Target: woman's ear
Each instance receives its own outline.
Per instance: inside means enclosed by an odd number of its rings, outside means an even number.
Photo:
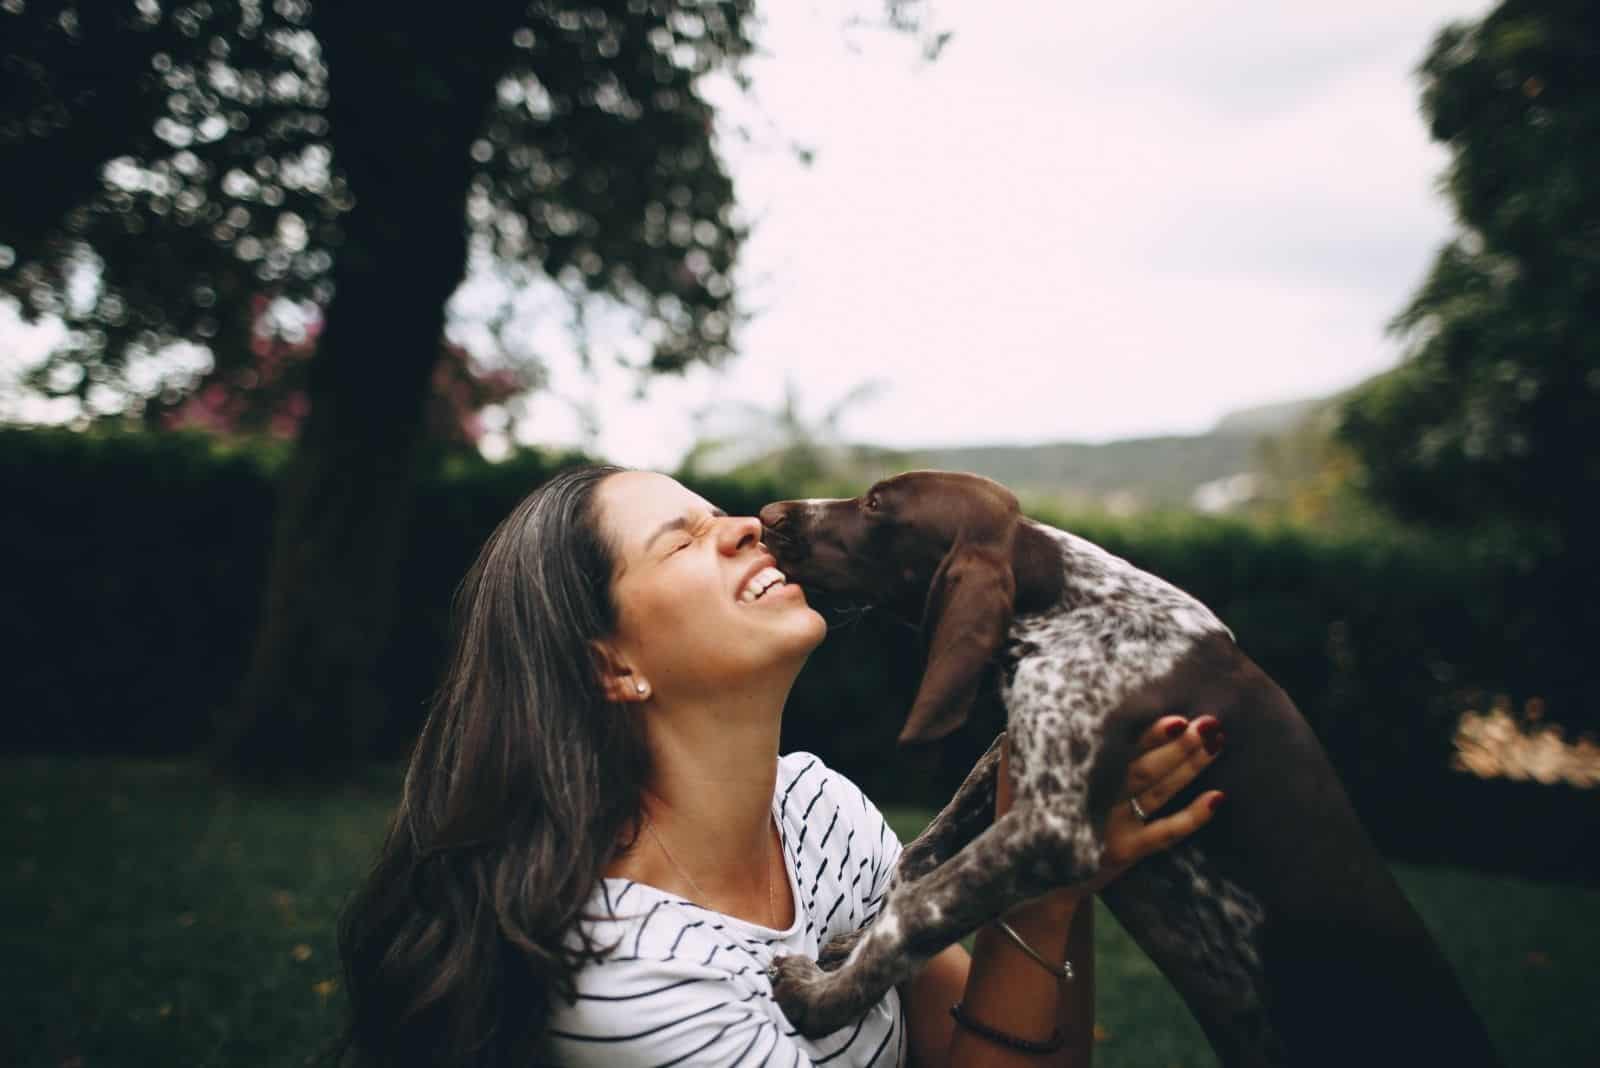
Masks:
[[[607,643],[593,640],[590,644],[591,655],[602,693],[608,701],[619,704],[636,703],[648,700],[653,692],[648,680],[638,673]]]

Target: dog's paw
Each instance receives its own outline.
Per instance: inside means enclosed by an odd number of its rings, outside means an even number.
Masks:
[[[843,964],[866,933],[866,929],[862,928],[850,933],[833,938],[820,949],[817,962],[824,971],[831,972]]]
[[[812,989],[826,979],[826,975],[815,961],[803,956],[791,955],[774,958],[768,968],[768,972],[775,998],[786,1011],[790,1005],[802,1006]]]
[[[777,1004],[791,1024],[801,1033],[812,1038],[833,1032],[850,1020],[849,1012],[842,1010],[829,977],[814,961],[802,956],[787,956],[774,959],[768,970]]]

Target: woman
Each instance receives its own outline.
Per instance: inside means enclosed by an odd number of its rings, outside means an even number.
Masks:
[[[344,914],[339,935],[352,1011],[346,1047],[356,1065],[701,1064],[984,1065],[1087,1062],[1092,1018],[1088,887],[1059,891],[1023,906],[977,936],[973,955],[950,946],[849,1029],[812,1041],[792,1032],[772,999],[764,968],[774,955],[805,953],[869,921],[887,886],[900,845],[859,790],[808,754],[777,754],[783,705],[796,675],[827,629],[802,592],[771,568],[757,519],[727,516],[674,480],[652,473],[596,466],[562,473],[524,500],[490,537],[458,594],[457,644],[448,673],[411,761],[398,811],[375,868]],[[1168,717],[1153,727],[1131,772],[1127,794],[1152,812],[1198,774],[1220,742],[1215,719]],[[1146,823],[1118,804],[1107,827],[1107,880],[1119,869],[1199,828],[1221,797],[1210,791],[1177,814]],[[1078,981],[1062,982],[1058,974],[1069,955]]]

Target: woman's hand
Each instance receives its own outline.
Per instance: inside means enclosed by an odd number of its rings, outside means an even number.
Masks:
[[[1130,762],[1124,784],[1109,814],[1104,833],[1104,851],[1101,869],[1090,882],[1052,893],[1048,898],[1064,897],[1059,904],[1070,905],[1070,900],[1098,891],[1139,860],[1173,845],[1205,826],[1225,797],[1220,790],[1205,791],[1182,810],[1147,821],[1140,819],[1129,802],[1134,799],[1146,814],[1155,814],[1215,759],[1225,740],[1219,720],[1207,714],[1191,721],[1179,716],[1166,716],[1155,722],[1139,740],[1136,758]],[[996,792],[996,817],[1008,810],[1012,802],[1007,750],[1002,753]]]
[[[1137,745],[1139,754],[1130,764],[1124,786],[1108,817],[1105,833],[1105,850],[1100,871],[1090,884],[1089,890],[1098,890],[1143,858],[1173,846],[1205,825],[1226,797],[1220,790],[1204,791],[1184,808],[1167,815],[1144,821],[1134,810],[1133,800],[1147,816],[1158,812],[1180,791],[1190,784],[1221,750],[1225,738],[1219,720],[1207,714],[1189,722],[1180,717],[1163,717],[1144,734]]]

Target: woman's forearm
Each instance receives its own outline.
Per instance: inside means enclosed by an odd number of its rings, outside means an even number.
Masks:
[[[970,1026],[955,1026],[947,1042],[925,1042],[924,1049],[949,1049],[948,1065],[1085,1066],[1090,1063],[1094,1041],[1093,893],[1140,859],[1168,847],[1205,824],[1224,797],[1219,791],[1206,791],[1179,812],[1153,820],[1130,804],[1113,804],[1103,828],[1105,848],[1100,870],[1088,884],[1054,892],[1011,911],[1006,918],[1021,939],[1048,963],[1070,960],[1076,977],[1064,983],[992,925],[979,930],[965,979],[961,1010]],[[1139,755],[1129,764],[1120,801],[1142,798],[1147,812],[1155,812],[1209,764],[1221,745],[1218,721],[1209,715],[1192,720],[1169,715],[1154,722],[1138,741]],[[996,774],[996,817],[1002,817],[1012,806],[1009,747],[1005,747]],[[985,1030],[1018,1040],[1025,1046],[1052,1042],[1059,1031],[1063,1047],[1049,1054],[1011,1047]],[[941,984],[936,978],[928,984],[930,992]]]
[[[1007,915],[1006,921],[1027,944],[1049,962],[1070,961],[1075,979],[1064,983],[1015,945],[996,925],[986,925],[977,933],[962,1001],[962,1014],[984,1027],[1031,1042],[1048,1042],[1059,1032],[1066,1044],[1057,1053],[1043,1054],[1013,1049],[960,1024],[952,1031],[949,1064],[955,1068],[968,1065],[1023,1066],[1030,1068],[1088,1065],[1093,1045],[1093,902],[1059,894],[1019,907]]]

